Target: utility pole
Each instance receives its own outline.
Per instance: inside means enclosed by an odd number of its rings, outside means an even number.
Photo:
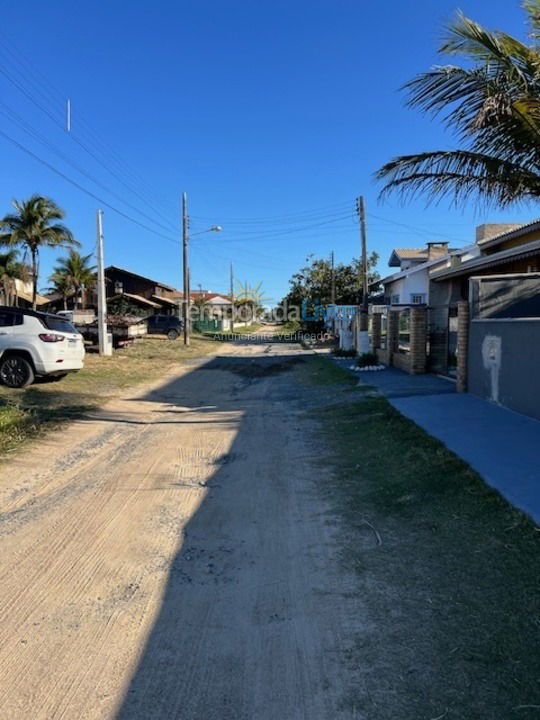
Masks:
[[[334,251],[332,251],[331,254],[331,304],[334,305],[336,300],[335,293],[335,278],[334,255]]]
[[[365,204],[364,197],[360,196],[358,199],[358,203],[357,207],[360,221],[361,245],[362,255],[362,311],[367,314],[368,310],[368,270],[367,247],[366,222],[365,217]]]
[[[230,266],[230,288],[231,310],[231,323],[230,328],[232,334],[234,331],[234,315],[235,311],[234,298],[234,277],[233,264],[231,261]]]
[[[184,337],[184,345],[190,345],[189,330],[189,280],[188,249],[189,238],[188,227],[187,200],[187,193],[182,193],[182,227],[183,267],[183,313],[184,327],[183,331]]]
[[[362,296],[359,321],[357,347],[359,354],[367,353],[370,349],[370,345],[368,327],[368,272],[367,245],[367,240],[364,196],[359,196],[357,200],[357,210],[359,217],[361,245],[361,270]]]
[[[98,271],[97,275],[98,297],[98,333],[99,355],[112,355],[112,350],[108,341],[107,332],[106,316],[107,314],[105,284],[104,271],[103,243],[103,210],[97,210],[97,253]]]

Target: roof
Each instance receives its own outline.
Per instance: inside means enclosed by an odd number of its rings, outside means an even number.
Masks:
[[[436,281],[467,274],[479,269],[495,266],[511,260],[532,255],[538,255],[540,252],[540,239],[522,245],[488,255],[484,255],[470,260],[453,267],[448,268],[432,274],[430,279]]]
[[[202,299],[209,301],[213,300],[218,299],[225,301],[227,303],[231,303],[230,298],[224,295],[217,293],[207,293],[192,292],[190,295],[191,299],[195,300]]]
[[[230,297],[226,295],[218,293],[206,292],[201,293],[199,292],[190,292],[190,300],[195,301],[203,298],[206,300],[211,301],[217,299],[223,300],[226,303],[231,303]],[[179,291],[175,291],[172,295],[173,298],[182,299],[183,297],[183,293]]]
[[[128,293],[122,293],[106,299],[109,301],[120,299],[125,297],[135,301],[153,308],[160,309],[161,305],[153,301],[139,295],[132,294]]]
[[[440,263],[444,260],[451,257],[450,253],[446,253],[446,254],[429,261],[425,262],[419,264],[388,276],[382,279],[379,283],[386,284],[395,281],[416,273],[428,270],[430,268]]]
[[[109,270],[114,270],[131,276],[140,279],[144,280],[152,284],[157,285],[166,289],[170,291],[174,291],[176,289],[163,283],[130,271],[124,269],[117,266],[112,265],[105,268],[105,275]]]
[[[33,299],[31,294],[20,290],[16,292],[18,297],[32,304]],[[39,294],[37,294],[36,297],[37,304],[41,305],[46,304],[50,302],[50,298]]]
[[[519,238],[531,232],[540,231],[540,220],[536,220],[526,224],[525,224],[515,229],[499,235],[484,240],[478,241],[478,245],[483,249],[503,243],[507,241]]]
[[[173,306],[174,307],[178,307],[178,301],[173,299],[162,296],[156,295],[152,295],[152,299],[153,297],[158,303],[162,303]]]
[[[399,267],[404,260],[418,261],[420,262],[427,261],[430,251],[432,256],[442,257],[448,253],[448,246],[443,247],[419,248],[399,248],[393,249],[388,265],[391,267]]]

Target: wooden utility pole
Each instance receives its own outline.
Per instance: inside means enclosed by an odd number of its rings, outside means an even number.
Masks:
[[[107,313],[104,268],[103,233],[103,210],[97,210],[97,271],[98,317],[98,333],[99,355],[111,355],[112,351],[107,336],[107,330],[106,317]]]
[[[362,312],[367,315],[368,309],[368,269],[367,246],[366,221],[365,218],[365,205],[364,196],[359,196],[357,203],[357,209],[360,221],[361,249],[362,277],[362,300],[361,304]]]
[[[184,326],[183,330],[184,340],[184,345],[190,345],[189,326],[189,277],[188,252],[189,236],[188,225],[187,202],[187,193],[182,193],[182,237],[183,259],[183,314]]]
[[[233,265],[231,261],[230,266],[230,288],[231,310],[231,323],[230,328],[232,334],[234,331],[234,314],[235,310],[234,299],[234,276]]]
[[[335,293],[335,278],[334,255],[334,250],[331,253],[331,305],[335,305],[336,298]]]

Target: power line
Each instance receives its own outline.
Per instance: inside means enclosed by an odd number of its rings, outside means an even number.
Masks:
[[[450,240],[455,240],[461,243],[461,239],[454,237],[450,236],[446,234],[435,231],[426,230],[404,223],[396,221],[376,215],[372,213],[368,213],[369,216],[374,218],[394,225],[399,226],[413,230],[418,233],[429,236],[438,236],[443,237]]]
[[[36,160],[43,165],[75,187],[121,216],[133,223],[154,234],[176,244],[180,242],[157,231],[125,213],[69,177],[46,161],[27,148],[0,129],[0,135],[6,139],[19,149]]]
[[[266,224],[273,221],[285,221],[294,222],[296,218],[301,218],[306,215],[312,215],[319,214],[326,210],[332,210],[345,209],[345,207],[351,207],[351,215],[353,211],[353,205],[348,200],[315,209],[299,211],[295,213],[274,216],[245,218],[222,218],[223,222],[230,224]],[[202,216],[192,215],[193,218],[205,221],[211,220],[210,218]],[[304,217],[303,220],[309,220],[309,217]]]
[[[78,137],[76,132],[70,132],[69,137],[95,160],[99,164],[120,183],[152,209],[152,211],[163,218],[174,228],[174,224],[159,210],[137,189],[133,187],[125,180]],[[63,120],[58,118],[54,113],[39,100],[17,78],[4,67],[0,66],[0,73],[10,81],[26,98],[46,115],[52,122],[63,130],[65,130]],[[38,87],[38,92],[48,103],[51,99]],[[27,83],[29,81],[19,70],[19,75],[22,74]],[[66,100],[62,97],[62,104]],[[55,102],[53,97],[53,106],[54,108]],[[33,80],[30,80],[30,84],[33,84]],[[110,158],[110,150],[107,157]]]
[[[110,194],[128,207],[165,230],[170,230],[172,227],[167,227],[141,210],[136,206],[124,199],[114,191],[109,188],[79,165],[59,149],[29,123],[22,118],[4,103],[0,100],[0,104],[4,109],[0,108],[0,112],[6,117],[43,145],[49,149],[61,159],[80,173],[96,185]]]
[[[15,70],[25,78],[26,82],[34,86],[35,90],[44,98],[46,102],[51,102],[54,108],[59,103],[63,106],[66,101],[65,95],[38,69],[31,64],[23,52],[4,34],[0,33],[3,39],[0,45],[0,50],[24,70]],[[117,163],[134,176],[141,185],[146,186],[155,197],[157,202],[168,211],[171,210],[163,205],[157,192],[132,168],[117,154],[115,150],[106,144],[93,129],[90,124],[85,121],[84,117],[79,116],[79,124],[86,127],[86,132],[94,137],[96,142],[102,145],[106,152],[108,159],[112,154],[117,159]],[[47,93],[42,91],[47,85],[49,89]],[[40,77],[40,83],[36,82],[35,77]],[[11,45],[11,50],[7,47]]]

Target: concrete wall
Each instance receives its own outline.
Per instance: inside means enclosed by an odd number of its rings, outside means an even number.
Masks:
[[[469,347],[468,388],[470,392],[517,411],[540,419],[540,374],[538,370],[540,354],[540,320],[473,320],[470,325]]]

